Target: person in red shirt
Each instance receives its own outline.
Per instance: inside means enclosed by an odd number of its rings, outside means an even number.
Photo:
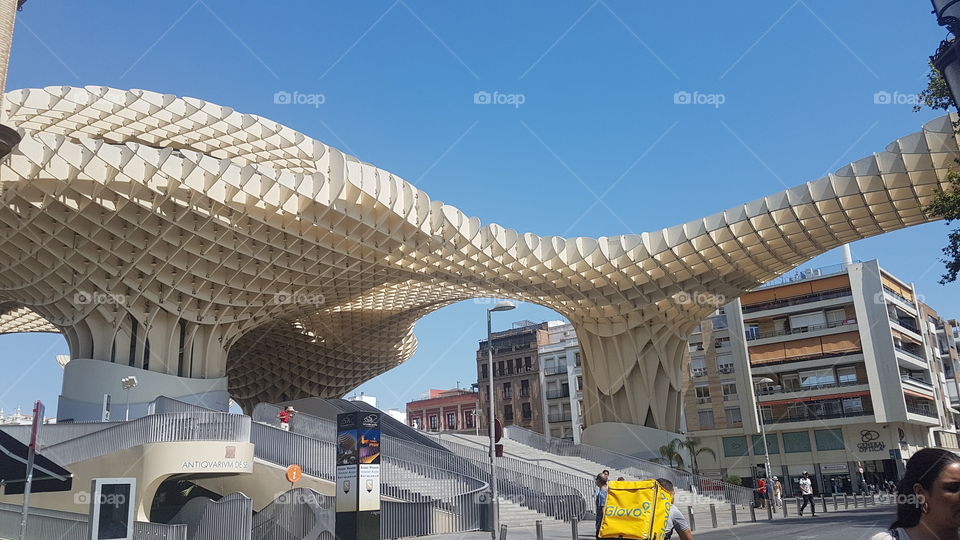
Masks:
[[[280,426],[282,430],[286,431],[290,431],[289,423],[291,419],[297,412],[292,406],[287,406],[284,410],[280,411],[277,416],[280,422]]]
[[[761,508],[766,508],[767,502],[768,501],[767,484],[764,478],[760,478],[758,484],[758,491],[760,499]]]

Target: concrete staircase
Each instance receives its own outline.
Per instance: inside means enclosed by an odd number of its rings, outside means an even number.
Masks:
[[[533,463],[546,468],[586,477],[593,478],[603,470],[609,470],[611,479],[622,477],[631,480],[642,478],[651,478],[652,475],[638,468],[617,469],[576,456],[562,456],[543,451],[504,437],[500,442],[504,447],[505,455]],[[691,509],[699,529],[712,527],[711,502],[717,517],[718,527],[731,526],[733,522],[730,505],[720,500],[713,501],[709,498],[697,495],[689,491],[678,489],[675,494],[674,502],[687,516]],[[489,438],[475,435],[443,433],[440,438],[483,449],[489,444]],[[738,522],[750,521],[749,507],[739,506],[736,509]],[[756,514],[759,519],[765,519],[766,511],[757,509]],[[549,517],[524,509],[541,517],[535,519],[549,520]]]
[[[545,523],[556,521],[555,518],[520,505],[506,498],[498,498],[499,501],[500,523],[505,524],[511,529],[519,527],[532,527],[539,520]]]

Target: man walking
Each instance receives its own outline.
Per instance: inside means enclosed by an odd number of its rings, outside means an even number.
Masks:
[[[675,532],[680,540],[693,540],[694,538],[688,521],[676,504],[671,504],[668,519],[668,529],[664,537],[666,540],[670,540]],[[671,495],[675,495],[675,488],[672,482],[663,478],[658,478],[657,481],[665,490],[671,493]]]
[[[782,497],[783,492],[783,488],[782,484],[777,476],[773,476],[773,497],[772,502],[774,506],[772,507],[775,509],[779,507],[783,504]]]
[[[285,409],[280,411],[277,416],[279,420],[280,424],[280,428],[285,431],[289,431],[290,427],[289,423],[292,418],[297,412],[292,406],[287,406]]]
[[[815,511],[816,507],[813,498],[813,487],[807,471],[802,472],[802,477],[799,481],[799,484],[803,500],[803,503],[799,511],[799,515],[802,516],[805,508],[810,504],[811,510],[811,515],[815,517]]]

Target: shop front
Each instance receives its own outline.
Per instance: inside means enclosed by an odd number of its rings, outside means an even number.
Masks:
[[[830,494],[853,493],[853,483],[850,472],[850,468],[848,463],[826,463],[820,465],[821,478],[822,482],[821,489],[821,493]]]

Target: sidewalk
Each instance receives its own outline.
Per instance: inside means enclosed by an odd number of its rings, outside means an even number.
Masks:
[[[715,530],[736,529],[756,523],[770,523],[766,510],[756,509],[756,522],[751,521],[748,509],[738,508],[737,525],[731,525],[730,507],[725,508],[725,519],[720,519],[721,510],[718,506],[718,527],[713,529],[709,515],[701,516],[699,512],[695,514],[694,533],[703,533]],[[894,505],[880,501],[865,507],[859,496],[855,507],[853,496],[847,496],[848,509],[845,509],[842,497],[837,498],[837,511],[834,510],[832,498],[827,498],[827,512],[823,511],[823,499],[817,498],[817,516],[841,515],[856,510],[890,508],[892,516]],[[573,536],[571,524],[553,520],[545,520],[543,524],[544,540],[572,540]],[[784,518],[781,507],[773,516],[773,523],[781,522],[785,525],[810,518],[809,508],[803,517],[797,516],[797,505],[795,499],[786,499],[788,517]],[[423,540],[478,540],[491,538],[490,532],[468,532],[422,537],[418,537]],[[537,539],[535,522],[528,526],[507,528],[507,540]],[[579,523],[578,539],[595,539],[595,523],[592,521]]]

